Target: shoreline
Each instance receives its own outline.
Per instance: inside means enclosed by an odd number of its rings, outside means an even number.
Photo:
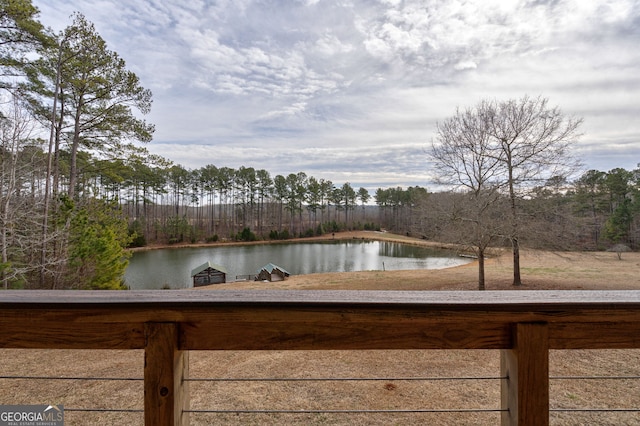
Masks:
[[[287,244],[302,242],[325,241],[329,241],[333,240],[340,241],[356,239],[374,241],[388,241],[433,248],[458,251],[462,253],[469,253],[459,245],[444,243],[391,233],[384,231],[343,231],[338,233],[326,234],[320,236],[293,238],[282,240],[235,241],[200,242],[194,243],[164,244],[154,244],[141,247],[128,248],[127,251],[133,252],[163,249],[184,248],[191,248],[233,246],[256,245]]]
[[[512,285],[512,264],[511,251],[505,248],[495,248],[485,262],[486,290],[535,290],[558,289],[572,290],[599,289],[640,289],[640,275],[635,272],[640,268],[640,252],[624,253],[621,261],[613,252],[563,252],[521,249],[521,271],[524,283],[517,288]],[[196,289],[219,291],[245,289],[286,289],[299,290],[310,289],[395,290],[465,290],[478,291],[478,260],[466,264],[442,269],[421,270],[332,272],[289,276],[285,281],[263,283],[254,281],[234,282],[198,287]],[[462,255],[470,252],[459,245],[441,243],[382,231],[346,231],[338,233],[304,238],[248,242],[223,242],[148,246],[129,250],[141,251],[171,248],[240,246],[245,245],[286,244],[319,241],[362,239],[366,240],[389,241],[437,249],[452,250]]]

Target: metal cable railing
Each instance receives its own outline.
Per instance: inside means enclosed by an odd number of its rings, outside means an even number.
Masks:
[[[232,409],[193,409],[184,412],[202,414],[346,414],[384,414],[439,413],[497,413],[505,410],[498,408],[436,408],[428,409],[424,408],[406,409],[253,409],[236,408]],[[335,377],[313,378],[295,378],[291,377],[271,378],[191,378],[184,380],[190,382],[309,382],[394,382],[408,381],[412,382],[441,381],[468,381],[472,380],[487,381],[500,381],[502,377],[481,377],[477,376],[455,377],[397,377]],[[55,376],[33,375],[0,375],[0,380],[35,380],[58,381],[122,381],[137,382],[145,380],[139,377],[108,377],[86,376]],[[144,409],[118,408],[77,408],[65,406],[65,412],[91,413],[142,413]]]
[[[494,413],[507,411],[500,408],[427,408],[405,409],[249,409],[237,408],[235,409],[191,409],[184,412],[204,414],[349,414],[399,414],[422,413]],[[209,382],[309,382],[390,382],[471,381],[501,381],[507,377],[487,376],[461,376],[457,377],[431,376],[414,377],[394,376],[385,377],[273,377],[269,378],[243,377],[236,378],[228,377],[202,378],[192,377],[184,380],[190,382],[198,383]],[[145,379],[139,377],[108,377],[86,376],[56,376],[34,375],[0,375],[0,380],[36,380],[59,381],[110,381],[141,382]],[[551,407],[549,412],[580,413],[635,413],[640,412],[640,408],[557,408]],[[565,376],[550,376],[550,380],[640,380],[640,375],[592,376]],[[65,406],[65,411],[72,412],[121,413],[140,413],[145,411],[141,408],[77,408]]]
[[[144,378],[134,377],[109,377],[87,376],[58,376],[36,375],[0,375],[0,380],[44,380],[49,382],[54,381],[72,381],[79,382],[83,381],[102,382],[111,382],[115,381],[132,382],[143,382]],[[92,408],[72,407],[65,405],[64,410],[67,412],[103,413],[143,413],[145,409],[141,408]]]
[[[382,409],[314,409],[305,408],[297,409],[249,409],[243,408],[221,409],[206,409],[190,409],[185,412],[201,415],[222,415],[226,414],[265,415],[275,414],[286,415],[320,414],[343,415],[386,415],[415,414],[488,414],[505,412],[500,408],[404,408]],[[386,377],[322,377],[308,378],[284,377],[274,378],[235,378],[227,377],[205,378],[190,378],[186,381],[197,383],[208,382],[292,382],[296,383],[315,382],[404,382],[451,381],[500,381],[505,377],[481,376],[447,377],[408,377],[388,376]],[[36,380],[59,381],[104,381],[141,382],[144,378],[136,377],[59,376],[29,375],[0,375],[0,380]],[[578,414],[639,413],[640,408],[596,408],[592,407],[570,408],[560,408],[551,406],[550,413]],[[123,413],[143,413],[143,408],[101,408],[75,407],[65,406],[65,411],[71,413],[98,413],[102,414]],[[640,380],[640,376],[551,376],[550,380]]]
[[[498,408],[402,408],[400,409],[196,409],[186,410],[186,412],[205,414],[333,414],[387,414],[452,413],[498,413],[506,410]],[[418,382],[441,381],[498,381],[503,379],[502,377],[488,376],[442,377],[422,377],[388,376],[386,377],[301,377],[261,378],[188,378],[188,382],[267,382],[385,382],[389,383],[396,382]]]
[[[551,403],[550,413],[640,413],[640,408],[633,407],[617,408],[613,408],[609,407],[605,408],[583,407],[576,408],[576,407],[571,408],[555,407]],[[610,376],[594,375],[586,376],[564,375],[558,375],[554,376],[550,376],[550,381],[585,381],[589,380],[596,381],[607,381],[640,380],[640,375],[618,375]],[[553,404],[553,399],[550,400]]]

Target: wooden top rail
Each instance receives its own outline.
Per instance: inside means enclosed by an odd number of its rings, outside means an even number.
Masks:
[[[374,291],[197,290],[93,291],[60,291],[0,290],[0,347],[10,348],[89,349],[140,349],[145,347],[145,323],[178,323],[179,350],[338,349],[506,349],[514,347],[514,325],[518,323],[547,323],[550,349],[640,348],[640,291],[529,291],[525,290],[472,292]]]
[[[19,306],[47,306],[62,303],[80,306],[111,305],[165,305],[230,304],[236,302],[242,304],[250,303],[263,304],[273,303],[284,304],[357,304],[370,305],[374,304],[403,305],[409,304],[442,306],[447,305],[464,310],[470,305],[500,306],[517,305],[526,310],[532,307],[571,306],[583,305],[588,306],[603,305],[640,306],[640,290],[609,290],[605,291],[591,290],[556,290],[550,291],[538,290],[488,291],[398,291],[346,290],[224,290],[208,291],[204,289],[192,290],[174,290],[91,291],[79,290],[0,290],[0,308]]]

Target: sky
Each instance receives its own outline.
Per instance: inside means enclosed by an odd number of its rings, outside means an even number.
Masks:
[[[584,119],[574,151],[588,170],[635,169],[640,161],[640,0],[294,0],[284,1],[258,0],[32,0],[44,25],[59,31],[71,23],[70,15],[77,10],[94,24],[98,32],[153,94],[153,111],[144,118],[157,126],[153,141],[147,145],[148,150],[192,170],[211,164],[220,167],[266,169],[272,176],[303,172],[310,176],[373,191],[377,188],[420,186],[429,189],[435,186],[428,153],[436,133],[436,124],[455,114],[457,108],[473,107],[484,99],[497,101],[542,96],[568,116]]]

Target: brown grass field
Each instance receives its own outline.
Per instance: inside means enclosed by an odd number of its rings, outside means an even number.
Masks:
[[[265,381],[194,381],[190,383],[191,410],[357,410],[353,413],[191,413],[191,424],[272,425],[499,425],[500,387],[499,351],[486,350],[452,351],[414,351],[194,351],[190,353],[190,374],[191,378],[270,379]],[[551,252],[524,250],[522,254],[523,287],[511,287],[511,256],[509,251],[498,253],[487,262],[487,290],[584,289],[640,289],[640,253],[622,253],[622,260],[610,252]],[[552,351],[550,355],[550,377],[589,376],[582,379],[551,379],[551,409],[640,408],[640,379],[628,377],[640,377],[640,350]],[[0,378],[0,404],[64,404],[66,425],[143,425],[143,415],[139,412],[120,413],[72,411],[73,408],[141,409],[143,405],[143,386],[140,380],[29,380]],[[366,289],[389,290],[477,290],[477,263],[440,270],[378,271],[300,275],[279,283],[242,282],[211,286],[201,291],[235,289],[273,288],[284,289]],[[17,376],[143,378],[143,351],[52,351],[0,349],[0,376]],[[640,425],[640,412],[578,412],[552,411],[552,425]],[[382,233],[358,232],[339,234],[336,238],[389,239],[414,244],[438,245],[426,241]],[[435,410],[480,409],[473,412],[436,412],[374,413],[366,410]],[[277,381],[273,378],[316,379],[351,379],[355,380]],[[619,380],[592,378],[595,376],[626,376]],[[430,380],[405,380],[408,378],[426,378]]]

